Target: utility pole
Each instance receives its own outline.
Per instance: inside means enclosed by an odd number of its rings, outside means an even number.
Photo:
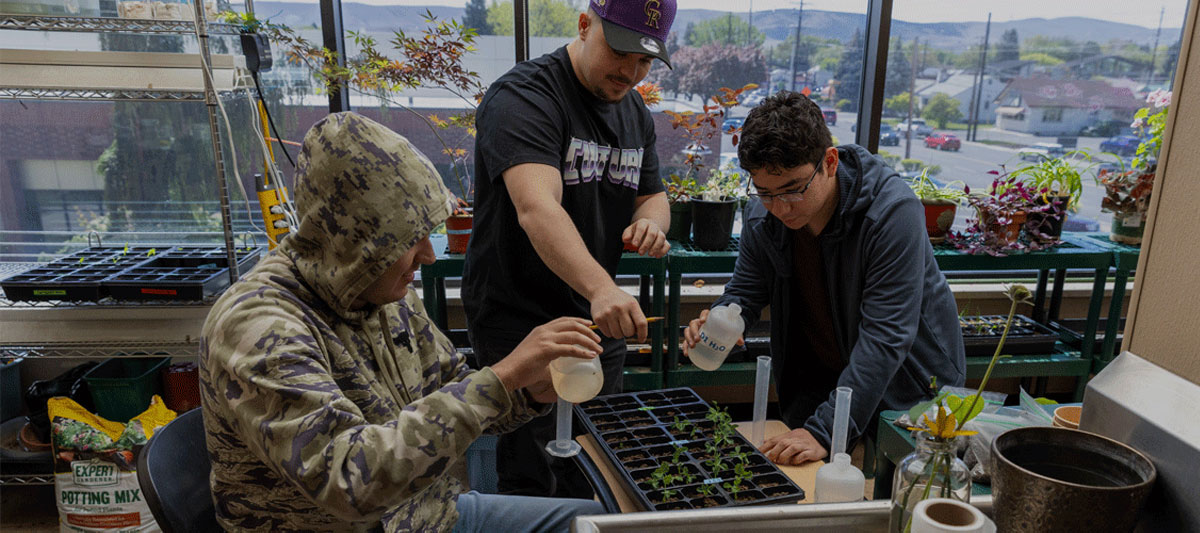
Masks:
[[[733,14],[728,12],[727,17],[727,44],[733,44],[734,41],[732,33],[732,28]]]
[[[986,73],[987,55],[989,46],[991,13],[989,11],[985,33],[983,48],[981,52],[980,83],[977,90],[978,94],[975,99],[973,110],[972,108],[973,125],[969,126],[969,140],[974,141],[977,139],[977,129],[979,113],[979,109],[983,95],[983,89],[986,83]]]
[[[1155,68],[1156,56],[1160,35],[1161,34],[1163,17],[1165,13],[1165,7],[1160,8],[1160,20],[1157,29],[1149,67],[1147,71],[1146,81],[1146,85],[1150,85]]]
[[[796,88],[795,77],[796,79],[796,61],[798,53],[799,43],[801,36],[801,32],[803,12],[803,0],[800,0],[795,36],[790,63],[790,73],[791,77],[790,86],[790,90],[795,92]]]
[[[753,12],[753,4],[752,0],[749,3],[748,20],[747,45],[752,46],[754,45]]]
[[[911,148],[913,133],[913,124],[912,124],[914,104],[916,99],[915,90],[915,82],[917,70],[917,63],[916,58],[918,50],[918,38],[914,37],[910,61],[912,65],[911,71],[909,96],[908,117],[906,123],[906,138],[905,159],[909,159],[911,155]]]

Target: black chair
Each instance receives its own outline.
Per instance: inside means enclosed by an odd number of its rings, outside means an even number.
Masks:
[[[222,531],[216,521],[209,479],[211,467],[206,447],[202,411],[199,407],[182,414],[165,426],[157,430],[142,450],[138,460],[138,480],[144,497],[157,523],[165,533],[200,532]]]

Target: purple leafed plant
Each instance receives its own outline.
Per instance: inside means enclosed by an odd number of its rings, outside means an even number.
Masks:
[[[976,209],[976,217],[967,220],[968,226],[965,232],[951,232],[948,240],[957,248],[973,255],[986,254],[998,257],[1014,252],[1019,253],[1052,247],[1056,242],[1041,244],[1026,237],[1011,240],[1006,237],[1007,228],[1014,220],[1032,213],[1055,213],[1053,203],[1042,203],[1037,200],[1048,193],[1047,189],[1036,190],[1014,177],[994,171],[989,172],[997,176],[985,193],[972,194],[969,187],[964,187],[967,203]],[[1043,238],[1039,227],[1026,223],[1024,230]]]

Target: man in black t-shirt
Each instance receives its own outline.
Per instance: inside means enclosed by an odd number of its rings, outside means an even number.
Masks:
[[[640,254],[661,257],[669,250],[664,231],[669,225],[669,210],[659,173],[654,123],[639,94],[632,90],[646,75],[655,57],[670,65],[664,42],[675,16],[675,0],[592,0],[587,12],[578,16],[578,39],[549,54],[517,65],[491,85],[480,104],[477,116],[475,223],[464,266],[463,298],[473,349],[483,366],[511,352],[534,326],[547,322],[547,317],[573,316],[590,318],[605,337],[601,359],[606,381],[601,394],[620,392],[626,337],[647,338],[647,321],[636,300],[613,282],[623,245],[635,246]],[[588,498],[590,487],[570,462],[551,461],[543,447],[553,436],[553,417],[542,417],[500,438],[497,454],[500,491],[506,493],[531,495],[572,494]]]

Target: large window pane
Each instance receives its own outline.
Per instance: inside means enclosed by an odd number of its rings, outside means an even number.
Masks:
[[[889,139],[897,145],[885,146],[881,135],[881,151],[911,174],[927,166],[940,182],[960,180],[980,192],[996,177],[987,172],[1009,170],[1035,162],[1045,152],[1056,153],[1055,144],[1087,151],[1097,158],[1120,165],[1102,151],[1116,151],[1127,166],[1138,142],[1129,125],[1137,108],[1145,107],[1147,94],[1157,89],[1171,90],[1187,3],[1181,0],[1163,2],[1161,10],[1124,2],[1058,3],[1015,1],[961,2],[933,0],[895,3],[885,95],[884,122],[900,134]],[[1087,174],[1079,212],[1068,215],[1066,230],[1107,230],[1112,215],[1100,211],[1101,190]],[[960,149],[942,149],[940,137],[925,137],[930,133],[952,133],[962,142]],[[909,115],[909,93],[916,89],[912,109],[914,119],[913,136],[906,140],[903,125]],[[1112,143],[1133,133],[1129,147]],[[970,213],[958,216],[957,227],[963,227]],[[1071,158],[1073,164],[1086,167],[1086,161]]]

